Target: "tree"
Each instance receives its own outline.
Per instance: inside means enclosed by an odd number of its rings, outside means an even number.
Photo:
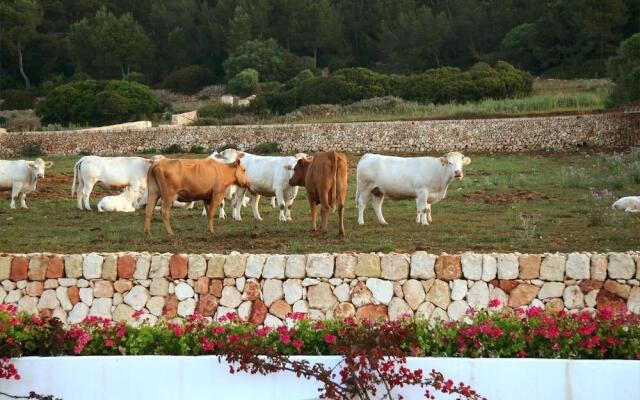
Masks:
[[[0,30],[0,41],[10,52],[18,57],[18,63],[20,72],[27,88],[32,84],[24,69],[23,50],[26,44],[36,36],[36,29],[42,19],[42,9],[37,0],[5,0],[0,3],[0,20],[2,27]]]
[[[622,42],[616,55],[609,60],[608,67],[609,76],[616,85],[612,94],[612,102],[618,104],[630,102],[640,102],[640,33],[637,33],[626,40]]]
[[[291,23],[291,47],[302,50],[309,48],[312,52],[315,68],[317,65],[317,58],[318,50],[322,48],[327,49],[335,49],[339,47],[341,43],[342,37],[341,27],[339,15],[331,6],[328,0],[299,0],[293,9],[293,13]]]
[[[256,93],[258,88],[259,78],[259,73],[254,69],[249,68],[244,70],[239,73],[233,78],[228,81],[227,87],[230,93],[245,97],[250,95]]]
[[[386,57],[387,62],[397,71],[404,72],[412,72],[423,71],[427,68],[441,65],[440,56],[440,51],[449,30],[449,24],[444,14],[434,15],[430,7],[422,6],[415,10],[401,13],[396,20],[384,23],[381,45]]]
[[[233,19],[230,23],[227,44],[229,49],[233,49],[251,39],[251,19],[245,8],[239,3],[235,10]]]
[[[72,56],[82,70],[97,78],[113,78],[126,76],[129,72],[142,69],[151,55],[151,42],[140,25],[134,20],[131,14],[125,14],[118,17],[102,8],[96,14],[94,18],[88,19],[83,19],[79,22],[72,25],[69,34],[69,42]]]
[[[502,41],[501,46],[507,57],[515,63],[518,67],[530,70],[536,70],[538,67],[538,61],[534,55],[537,26],[533,23],[525,23],[515,27],[505,35]]]

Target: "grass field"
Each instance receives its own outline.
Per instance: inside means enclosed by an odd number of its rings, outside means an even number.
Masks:
[[[173,239],[166,235],[157,212],[154,221],[152,239],[143,235],[143,211],[132,214],[105,214],[77,210],[70,195],[71,171],[76,158],[47,157],[56,164],[39,183],[37,192],[27,197],[30,210],[8,210],[8,193],[0,193],[0,252],[27,252],[48,251],[65,253],[99,251],[218,252],[233,251],[294,253],[298,252],[369,251],[403,251],[426,250],[431,252],[494,251],[544,252],[551,251],[618,251],[640,248],[640,214],[626,214],[609,208],[616,197],[640,194],[640,152],[629,154],[546,154],[470,155],[472,162],[466,169],[464,181],[451,183],[447,198],[433,207],[433,223],[429,226],[415,225],[415,201],[386,201],[382,208],[389,226],[378,225],[370,205],[365,213],[365,227],[357,226],[354,200],[356,155],[350,155],[351,178],[346,217],[346,240],[337,239],[336,214],[330,217],[330,232],[326,237],[310,235],[309,207],[302,189],[292,209],[293,223],[277,222],[277,212],[263,199],[261,203],[262,222],[255,221],[248,208],[243,209],[243,221],[216,221],[218,232],[214,238],[209,235],[200,210],[174,210],[171,216],[176,235]],[[93,207],[104,192],[99,190],[91,197]]]

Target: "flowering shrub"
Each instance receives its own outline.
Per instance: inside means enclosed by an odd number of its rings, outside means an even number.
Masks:
[[[322,385],[322,396],[328,398],[371,398],[380,390],[390,394],[396,388],[408,385],[417,385],[424,388],[428,399],[436,391],[453,394],[461,398],[480,399],[480,395],[462,383],[456,384],[435,371],[410,370],[404,366],[407,356],[572,358],[589,359],[640,359],[640,316],[606,309],[591,313],[587,311],[550,313],[536,307],[498,312],[491,311],[471,312],[463,321],[438,323],[416,319],[388,322],[357,321],[352,318],[326,321],[312,321],[297,313],[290,315],[285,324],[277,328],[259,327],[243,322],[234,314],[228,314],[218,323],[196,315],[181,323],[161,321],[155,326],[148,326],[138,320],[140,313],[134,313],[135,324],[130,325],[96,317],[89,317],[81,324],[65,327],[59,321],[16,313],[15,306],[0,305],[0,352],[4,357],[72,355],[219,355],[229,363],[231,372],[244,372],[266,374],[281,371],[290,371],[308,379],[317,379]],[[288,355],[343,355],[342,361],[334,369],[287,357]],[[19,374],[5,357],[0,363],[0,378],[19,379]],[[493,299],[489,305],[495,309],[500,303]]]

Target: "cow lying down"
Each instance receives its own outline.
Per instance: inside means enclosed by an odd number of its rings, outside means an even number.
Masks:
[[[612,208],[622,211],[629,212],[640,212],[640,196],[626,196],[628,197],[623,197],[619,199],[613,203]]]
[[[128,185],[121,194],[108,196],[103,197],[98,203],[97,208],[99,212],[136,212],[134,205],[138,200],[141,195],[139,191]]]

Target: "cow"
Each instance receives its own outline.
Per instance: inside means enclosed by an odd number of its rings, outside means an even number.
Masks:
[[[145,191],[147,184],[146,182],[148,170],[153,162],[165,158],[158,154],[151,159],[147,159],[140,157],[116,157],[84,156],[75,164],[74,169],[73,181],[71,190],[72,196],[77,194],[77,209],[81,209],[91,210],[89,199],[92,191],[96,183],[100,182],[108,188],[118,189],[130,186],[137,191]],[[76,181],[78,186],[76,191]]]
[[[303,158],[299,159],[293,168],[293,174],[289,181],[290,186],[306,186],[307,196],[310,206],[312,225],[311,231],[316,232],[317,205],[321,203],[321,233],[327,233],[328,214],[330,209],[334,211],[338,207],[339,219],[339,236],[344,239],[344,214],[348,184],[348,163],[346,155],[335,151],[329,152],[317,152],[311,159]]]
[[[97,204],[97,208],[99,212],[135,212],[136,208],[133,206],[141,195],[141,193],[130,186],[127,186],[121,194],[117,195],[103,197]]]
[[[26,195],[36,190],[37,179],[44,177],[45,169],[50,167],[54,164],[49,161],[46,162],[40,158],[33,161],[19,160],[0,160],[0,191],[11,191],[10,198],[10,208],[15,210],[15,198],[19,196],[20,202],[20,207],[24,209],[28,208],[25,201]]]
[[[235,159],[238,155],[243,154],[242,165],[247,169],[247,176],[251,183],[251,194],[253,217],[258,220],[263,220],[259,212],[258,204],[261,196],[275,196],[276,202],[279,209],[279,220],[283,222],[291,221],[291,206],[298,192],[298,188],[290,185],[288,182],[291,177],[292,169],[298,160],[308,157],[303,153],[299,153],[294,156],[262,156],[246,153],[233,149],[227,149],[213,156],[228,161]],[[237,200],[233,206],[233,219],[241,221],[241,204]],[[237,198],[243,198],[247,189],[238,189]]]
[[[613,203],[612,208],[622,211],[629,212],[640,212],[640,196],[626,196],[628,197],[623,197],[619,199]]]
[[[172,207],[175,208],[193,209],[195,206],[195,202],[182,202],[177,200],[173,202]],[[155,208],[157,210],[161,209],[162,203],[162,199],[160,199],[157,204]],[[146,204],[146,201],[143,205],[139,201],[136,208],[139,208]],[[147,194],[145,190],[145,195]]]
[[[196,160],[190,159],[165,159],[154,162],[147,175],[148,200],[146,206],[144,231],[147,235],[151,235],[151,224],[154,208],[159,198],[163,198],[163,205],[161,210],[163,222],[168,235],[174,234],[170,224],[169,215],[172,203],[177,200],[185,202],[203,200],[207,211],[209,231],[214,235],[213,212],[221,201],[228,187],[234,185],[244,188],[250,188],[250,182],[247,178],[245,169],[241,164],[242,155],[238,155],[238,159],[231,163],[223,163],[209,158]]]
[[[417,211],[416,223],[427,225],[432,222],[431,213],[431,204],[436,203],[444,199],[449,185],[454,179],[459,180],[463,179],[463,166],[468,164],[472,161],[459,152],[450,152],[440,157],[414,157],[410,158],[372,154],[365,154],[359,161],[357,167],[357,184],[356,199],[358,210],[358,225],[364,225],[364,212],[369,196],[372,195],[372,206],[380,224],[387,225],[382,213],[382,204],[385,196],[394,199],[415,199]]]

